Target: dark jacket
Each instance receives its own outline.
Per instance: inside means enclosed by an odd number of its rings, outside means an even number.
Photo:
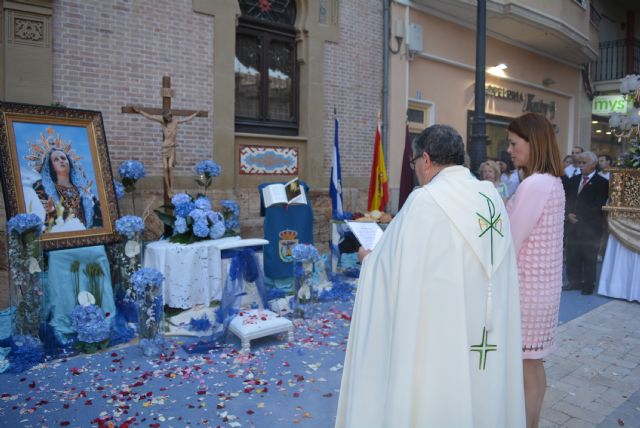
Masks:
[[[603,215],[602,206],[605,205],[608,198],[609,182],[596,172],[583,188],[578,195],[578,189],[582,180],[582,176],[578,175],[571,178],[567,181],[565,194],[566,196],[566,214],[573,213],[577,216],[578,222],[574,224],[567,222],[567,239],[575,243],[590,243],[594,245],[599,245],[603,229]]]

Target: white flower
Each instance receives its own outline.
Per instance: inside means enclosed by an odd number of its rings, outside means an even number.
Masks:
[[[41,272],[41,270],[38,261],[35,257],[31,256],[28,261],[29,263],[29,267],[28,267],[30,275],[31,274]]]
[[[86,291],[80,291],[78,294],[78,302],[80,305],[85,307],[91,305],[95,304],[95,298],[90,292]]]
[[[125,246],[124,250],[127,257],[131,258],[140,254],[141,249],[139,244],[138,241],[134,240],[128,240]]]
[[[306,300],[310,299],[311,295],[311,291],[309,286],[305,283],[299,290],[297,294],[298,298],[302,300]]]
[[[333,285],[330,281],[325,281],[318,284],[314,284],[314,290],[315,290],[320,294],[321,292],[328,291],[332,289]]]

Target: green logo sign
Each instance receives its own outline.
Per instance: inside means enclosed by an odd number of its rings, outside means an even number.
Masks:
[[[609,115],[613,113],[626,113],[628,106],[628,102],[624,95],[619,94],[617,95],[605,95],[595,96],[592,103],[592,114],[601,115]]]

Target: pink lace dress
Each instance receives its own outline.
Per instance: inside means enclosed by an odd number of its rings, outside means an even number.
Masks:
[[[563,259],[562,250],[565,196],[560,178],[547,174],[533,174],[525,179],[519,186],[507,205],[517,259],[520,289],[523,359],[538,359],[546,357],[551,351],[555,341],[562,284],[562,265]]]

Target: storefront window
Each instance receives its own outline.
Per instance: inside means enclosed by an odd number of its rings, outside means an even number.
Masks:
[[[495,160],[499,159],[501,152],[506,152],[508,147],[507,136],[507,125],[514,119],[507,117],[488,114],[486,118],[487,150],[487,158],[490,159]],[[470,140],[472,135],[472,126],[474,118],[473,111],[468,111],[467,145]]]

